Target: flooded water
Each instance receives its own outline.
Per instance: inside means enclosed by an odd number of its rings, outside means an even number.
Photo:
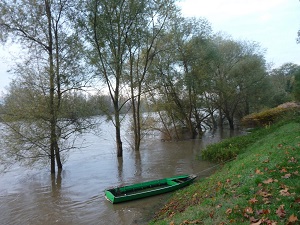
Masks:
[[[114,129],[111,125],[103,124],[101,136],[90,134],[84,135],[79,143],[84,142],[86,147],[72,151],[64,165],[63,171],[55,176],[50,175],[49,168],[27,168],[20,166],[15,166],[7,172],[0,175],[0,224],[11,225],[50,225],[55,224],[59,225],[82,224],[122,224],[126,225],[135,224],[146,224],[152,217],[155,211],[162,206],[170,194],[166,194],[125,203],[113,205],[104,198],[104,190],[111,187],[167,177],[179,174],[198,174],[200,178],[207,176],[215,170],[209,168],[215,166],[208,162],[200,161],[196,158],[206,144],[217,141],[232,134],[224,132],[212,134],[208,133],[200,140],[193,140],[177,142],[162,142],[156,135],[148,136],[143,142],[140,152],[132,151],[128,144],[123,139],[124,151],[124,159],[118,159],[115,154]]]

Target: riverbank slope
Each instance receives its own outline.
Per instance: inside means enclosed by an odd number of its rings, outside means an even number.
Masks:
[[[224,165],[221,169],[211,176],[207,178],[198,180],[192,185],[175,193],[166,205],[156,214],[155,219],[149,224],[170,224],[174,225],[181,224],[257,224],[298,224],[300,220],[300,147],[300,124],[298,118],[263,128],[258,131],[256,136],[254,131],[251,138],[255,137],[255,141],[243,149],[236,159]]]

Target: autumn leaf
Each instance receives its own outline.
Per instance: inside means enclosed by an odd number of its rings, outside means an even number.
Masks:
[[[269,163],[269,159],[267,159],[262,162],[264,163]]]
[[[270,214],[270,209],[260,209],[262,210],[257,210],[256,213],[258,215],[263,215]]]
[[[253,214],[253,209],[250,207],[248,207],[244,209],[244,213],[245,212],[248,214]]]
[[[286,173],[287,172],[286,168],[282,168],[280,171],[280,173]]]
[[[262,172],[258,169],[256,169],[255,173],[258,174],[263,174],[263,172]]]
[[[259,190],[257,193],[259,195],[265,198],[270,197],[273,195],[269,193],[268,192]]]
[[[290,196],[291,194],[290,195],[289,190],[290,189],[286,188],[282,190],[280,190],[280,195],[285,196]]]
[[[288,222],[290,223],[294,223],[294,222],[298,221],[297,215],[296,217],[293,213],[289,218]]]
[[[293,157],[291,157],[291,158],[288,162],[292,163],[296,163],[297,161],[298,160]]]
[[[250,219],[251,225],[259,225],[263,222],[262,221],[253,217],[250,217]]]
[[[226,210],[226,214],[228,215],[232,213],[232,209],[230,208]]]
[[[271,178],[268,179],[262,182],[265,184],[269,184],[273,182],[274,180]]]
[[[276,211],[277,216],[281,218],[284,218],[286,215],[286,213],[284,209],[284,205],[280,205],[278,209]]]
[[[259,201],[254,197],[255,198],[250,199],[249,202],[250,204],[254,204]]]
[[[291,177],[291,174],[289,172],[287,175],[286,173],[283,177],[282,175],[282,178],[287,179]]]

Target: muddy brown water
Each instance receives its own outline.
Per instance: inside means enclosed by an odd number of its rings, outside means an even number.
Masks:
[[[118,159],[115,154],[114,131],[112,126],[105,123],[102,127],[102,134],[98,136],[91,134],[86,134],[81,138],[80,143],[84,140],[87,147],[71,151],[62,172],[52,177],[49,172],[49,168],[28,168],[20,165],[12,167],[5,173],[0,173],[0,225],[55,225],[86,224],[90,225],[105,224],[146,224],[152,217],[157,209],[163,206],[164,202],[169,198],[170,194],[166,194],[120,204],[112,204],[105,199],[103,190],[112,187],[173,176],[179,174],[198,174],[200,178],[210,175],[216,167],[210,169],[214,164],[196,159],[203,147],[209,143],[216,142],[223,138],[238,134],[227,131],[211,133],[207,132],[201,140],[192,140],[176,142],[162,142],[157,135],[149,135],[144,140],[139,153],[132,151],[124,139],[124,154],[123,159]],[[123,132],[126,138],[126,131]]]

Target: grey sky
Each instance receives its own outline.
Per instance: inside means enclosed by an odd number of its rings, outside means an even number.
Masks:
[[[205,17],[211,24],[214,32],[222,31],[231,36],[235,39],[242,40],[256,41],[260,44],[262,48],[266,49],[266,59],[268,63],[273,63],[273,67],[278,67],[287,62],[295,63],[300,65],[300,44],[296,44],[297,31],[300,29],[300,4],[299,0],[208,0],[182,0],[178,4],[182,9],[183,16]],[[9,83],[12,76],[6,72],[13,62],[10,57],[10,52],[16,49],[5,47],[0,47],[0,94]]]

